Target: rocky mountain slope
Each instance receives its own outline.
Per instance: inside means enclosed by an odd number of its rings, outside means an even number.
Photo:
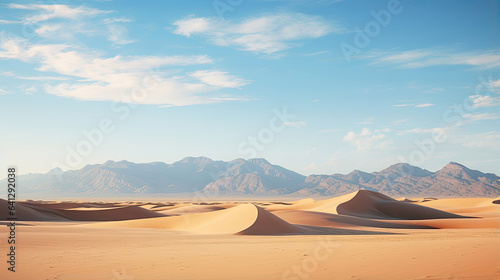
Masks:
[[[19,191],[22,195],[41,194],[46,196],[99,195],[170,194],[187,194],[201,191],[213,196],[238,195],[246,195],[257,196],[261,195],[322,196],[336,196],[363,189],[377,191],[393,197],[403,196],[412,197],[435,196],[443,197],[458,196],[470,197],[475,196],[500,196],[500,177],[494,174],[472,170],[460,164],[452,162],[435,173],[406,163],[395,164],[381,171],[371,173],[355,170],[348,174],[318,175],[304,176],[280,166],[274,165],[263,159],[237,159],[229,162],[212,160],[205,157],[188,157],[171,164],[159,162],[147,163],[134,163],[126,161],[108,161],[104,164],[88,165],[79,170],[62,171],[55,169],[45,174],[27,174],[18,177]],[[6,179],[0,181],[1,186],[6,186]]]

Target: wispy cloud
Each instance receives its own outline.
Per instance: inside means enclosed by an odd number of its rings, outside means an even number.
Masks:
[[[229,88],[234,88],[243,86],[249,84],[249,82],[239,78],[230,75],[226,72],[220,71],[200,70],[187,74],[190,76],[195,78],[208,85],[216,86],[220,87]]]
[[[500,97],[487,95],[473,95],[469,97],[469,99],[472,104],[472,106],[477,108],[480,107],[493,107],[500,106]]]
[[[304,56],[315,56],[325,54],[330,53],[330,51],[319,51],[321,52],[317,52],[304,54]]]
[[[45,38],[59,38],[67,41],[73,39],[76,35],[81,34],[88,36],[106,36],[108,40],[117,45],[122,45],[137,42],[128,38],[126,29],[122,24],[134,21],[133,19],[125,17],[117,18],[109,18],[103,17],[115,11],[110,11],[100,10],[83,6],[57,5],[29,4],[10,4],[6,7],[13,9],[18,9],[32,11],[33,13],[29,15],[25,15],[20,21],[13,21],[7,23],[20,23],[28,25],[33,25],[37,28],[33,31],[38,35]]]
[[[121,45],[137,42],[137,40],[134,40],[128,39],[127,33],[128,33],[127,29],[125,27],[115,24],[108,24],[108,26],[107,27],[109,31],[108,40],[116,44]]]
[[[306,122],[304,121],[296,121],[294,122],[284,122],[283,124],[286,126],[292,127],[296,127],[298,128],[302,127],[306,125]]]
[[[400,125],[410,120],[409,118],[405,118],[407,119],[402,119],[396,120],[392,122],[394,125]]]
[[[0,89],[0,95],[4,95],[11,94],[11,93],[6,91],[2,89]]]
[[[0,58],[15,59],[39,64],[38,70],[44,72],[52,72],[79,79],[75,84],[66,82],[55,85],[47,85],[45,89],[47,93],[65,97],[69,97],[84,100],[104,100],[121,102],[175,106],[218,102],[229,97],[215,92],[225,88],[230,88],[247,84],[243,80],[229,75],[225,72],[210,71],[168,75],[158,71],[153,72],[149,70],[165,67],[178,68],[187,65],[198,65],[209,64],[214,61],[206,56],[131,56],[127,57],[117,56],[106,58],[99,57],[93,52],[83,51],[68,45],[45,45],[41,44],[29,45],[25,39],[13,38],[3,38],[0,47]],[[146,94],[141,94],[145,97],[138,99],[132,97],[138,94],[139,90],[144,89],[145,85],[154,84],[154,87],[149,85]]]
[[[493,120],[500,119],[500,115],[498,114],[486,113],[482,113],[480,114],[465,114],[464,117],[469,122],[473,122],[487,120]]]
[[[459,52],[450,50],[435,48],[428,48],[426,49],[420,49],[396,52],[394,51],[374,51],[362,57],[366,59],[372,59],[374,64],[381,64],[394,65],[400,68],[419,68],[444,65],[464,65],[477,67],[479,69],[488,69],[500,67],[500,51],[481,51]]]
[[[413,107],[419,108],[424,107],[430,107],[435,105],[436,104],[429,103],[426,103],[422,104],[418,104]]]
[[[425,103],[421,104],[396,104],[392,106],[397,107],[413,107],[417,108],[430,107],[435,105],[436,104],[428,103]]]
[[[23,22],[21,21],[16,21],[8,20],[4,20],[0,19],[0,24],[19,24]]]
[[[58,76],[59,77],[53,76],[31,76],[33,77],[25,76],[19,76],[10,71],[8,72],[4,72],[0,73],[0,76],[6,76],[11,77],[17,79],[25,80],[42,81],[58,81],[67,80],[70,78],[66,77]]]
[[[446,91],[443,89],[445,88],[437,87],[433,87],[435,88],[431,88],[423,91],[425,93],[438,93]]]
[[[335,132],[339,131],[339,129],[331,128],[327,128],[329,129],[323,129],[316,132],[321,133],[328,133]]]
[[[490,132],[478,134],[466,135],[456,139],[460,144],[466,147],[483,149],[489,151],[500,151],[500,132],[496,131],[490,131]]]
[[[295,45],[298,40],[319,38],[333,32],[341,32],[340,28],[325,20],[321,17],[297,13],[280,13],[251,18],[239,22],[226,20],[215,18],[202,18],[188,17],[173,23],[175,27],[174,33],[189,37],[195,35],[206,37],[212,43],[221,46],[225,46],[247,51],[258,53],[269,54],[274,53],[288,49]]]
[[[86,7],[82,6],[78,7],[73,7],[66,5],[61,5],[59,4],[55,5],[33,4],[9,4],[8,7],[12,9],[21,9],[26,10],[37,11],[37,13],[33,15],[26,17],[23,22],[27,24],[31,24],[58,18],[73,19],[111,13],[113,11],[105,11]]]
[[[408,130],[398,132],[399,135],[414,134],[431,134],[442,135],[449,134],[449,133],[451,129],[450,127],[437,127],[433,128],[416,128]]]
[[[391,139],[388,139],[386,133],[390,132],[390,129],[376,130],[372,131],[367,128],[363,128],[361,132],[357,133],[350,131],[343,137],[343,140],[347,142],[352,146],[356,147],[357,151],[375,150],[379,150],[388,149],[393,142]]]

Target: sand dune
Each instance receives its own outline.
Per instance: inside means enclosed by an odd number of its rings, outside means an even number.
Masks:
[[[18,220],[23,221],[111,221],[136,219],[158,217],[163,217],[167,215],[145,209],[138,206],[127,206],[104,208],[90,208],[80,209],[75,205],[71,205],[74,209],[63,209],[39,206],[45,204],[37,204],[37,205],[18,202],[16,205],[16,213]],[[7,209],[7,201],[3,200],[0,200],[0,205],[1,209]]]
[[[451,199],[441,199],[437,200],[418,203],[420,205],[426,206],[457,214],[469,214],[473,216],[486,216],[480,214],[493,214],[500,213],[500,204],[498,204],[499,200],[498,198],[453,198]]]
[[[171,202],[166,203],[136,202],[57,202],[30,201],[17,203],[17,214],[20,221],[100,221],[108,223],[96,223],[89,226],[110,227],[154,228],[178,230],[198,234],[303,234],[332,233],[331,228],[351,228],[362,227],[406,229],[449,228],[499,228],[500,206],[499,199],[481,198],[433,199],[426,198],[410,200],[402,198],[399,201],[373,191],[361,190],[346,195],[318,201],[309,198],[291,202],[265,201],[256,202],[258,206],[251,204],[220,202],[207,203]],[[0,207],[7,210],[7,202],[0,199]],[[471,220],[471,216],[480,218]]]
[[[75,202],[59,201],[51,202],[31,201],[24,201],[23,204],[30,206],[40,207],[54,209],[60,209],[83,208],[104,208],[117,207],[116,203],[89,203]]]
[[[495,228],[500,229],[500,214],[495,217],[477,218],[473,219],[467,218],[441,219],[411,220],[413,221],[405,220],[393,220],[390,222],[394,224],[407,225],[418,225],[431,228],[440,229],[470,229],[491,228]]]
[[[429,229],[434,227],[419,224],[414,222],[406,223],[394,223],[391,221],[382,221],[350,216],[340,215],[320,212],[293,210],[279,210],[272,213],[290,223],[295,224],[315,226],[324,227],[345,228],[365,227],[386,228],[415,229]]]
[[[20,241],[19,267],[15,279],[27,280],[36,279],[121,279],[122,263],[131,277],[145,279],[165,279],[165,274],[174,279],[306,279],[388,279],[500,279],[500,261],[498,235],[500,227],[500,202],[499,198],[435,199],[394,199],[379,193],[361,190],[350,194],[317,201],[310,198],[288,202],[259,200],[253,204],[240,201],[230,202],[226,201],[197,203],[188,201],[158,202],[137,201],[117,202],[38,201],[16,202],[16,213],[20,221],[17,225]],[[0,210],[6,218],[7,202],[0,199]],[[301,267],[306,274],[285,274]],[[8,227],[2,226],[0,234],[7,236]],[[6,274],[0,270],[0,279]]]
[[[407,202],[399,201],[391,198],[380,193],[364,190],[359,191],[330,199],[318,201],[310,200],[299,201],[290,205],[284,205],[268,207],[267,210],[303,210],[333,214],[337,214],[374,219],[407,219],[411,220],[424,219],[455,218],[464,217],[459,215],[428,207]]]
[[[226,205],[222,206],[216,205],[186,205],[188,206],[184,206],[176,207],[165,210],[157,211],[160,213],[170,215],[178,215],[191,214],[209,212],[226,209],[232,206]],[[150,209],[153,210],[155,209]]]
[[[398,201],[380,193],[364,190],[360,190],[349,200],[338,205],[336,209],[338,214],[355,216],[367,218],[382,219],[401,219],[410,220],[433,219],[438,219],[463,218],[463,216],[428,207],[405,202]]]
[[[51,209],[42,208],[36,207],[31,207],[22,203],[16,203],[16,216],[19,221],[64,221],[69,220],[55,211]],[[2,212],[1,218],[8,217],[8,203],[5,199],[0,199],[0,208]]]
[[[283,234],[294,234],[303,232],[303,229],[290,224],[267,211],[259,207],[252,204],[243,204],[227,209],[203,213],[191,214],[179,216],[128,221],[99,223],[95,225],[89,225],[87,226],[108,227],[154,228],[161,229],[170,229],[186,231],[191,233],[204,234],[237,234],[260,235]]]

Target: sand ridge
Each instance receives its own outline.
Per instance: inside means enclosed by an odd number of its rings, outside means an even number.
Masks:
[[[283,234],[294,234],[302,232],[304,230],[290,224],[271,213],[259,207],[252,204],[242,204],[237,206],[222,210],[205,213],[198,213],[179,216],[146,219],[127,221],[111,222],[101,223],[94,225],[85,225],[83,226],[112,227],[148,228],[180,230],[199,234],[245,234],[260,235]]]

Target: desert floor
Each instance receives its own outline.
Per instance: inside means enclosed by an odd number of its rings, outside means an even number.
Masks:
[[[309,199],[291,202],[262,201],[249,203],[221,202],[206,203],[156,202],[99,203],[58,201],[48,202],[34,201],[18,202],[17,215],[21,220],[16,228],[17,254],[16,273],[9,272],[4,260],[0,274],[0,279],[104,279],[108,280],[173,279],[385,279],[500,279],[500,206],[498,199],[486,198],[395,200],[377,193],[361,191],[346,196],[316,201]],[[0,229],[2,256],[6,253],[7,227],[3,225]],[[0,209],[5,209],[4,200]]]

